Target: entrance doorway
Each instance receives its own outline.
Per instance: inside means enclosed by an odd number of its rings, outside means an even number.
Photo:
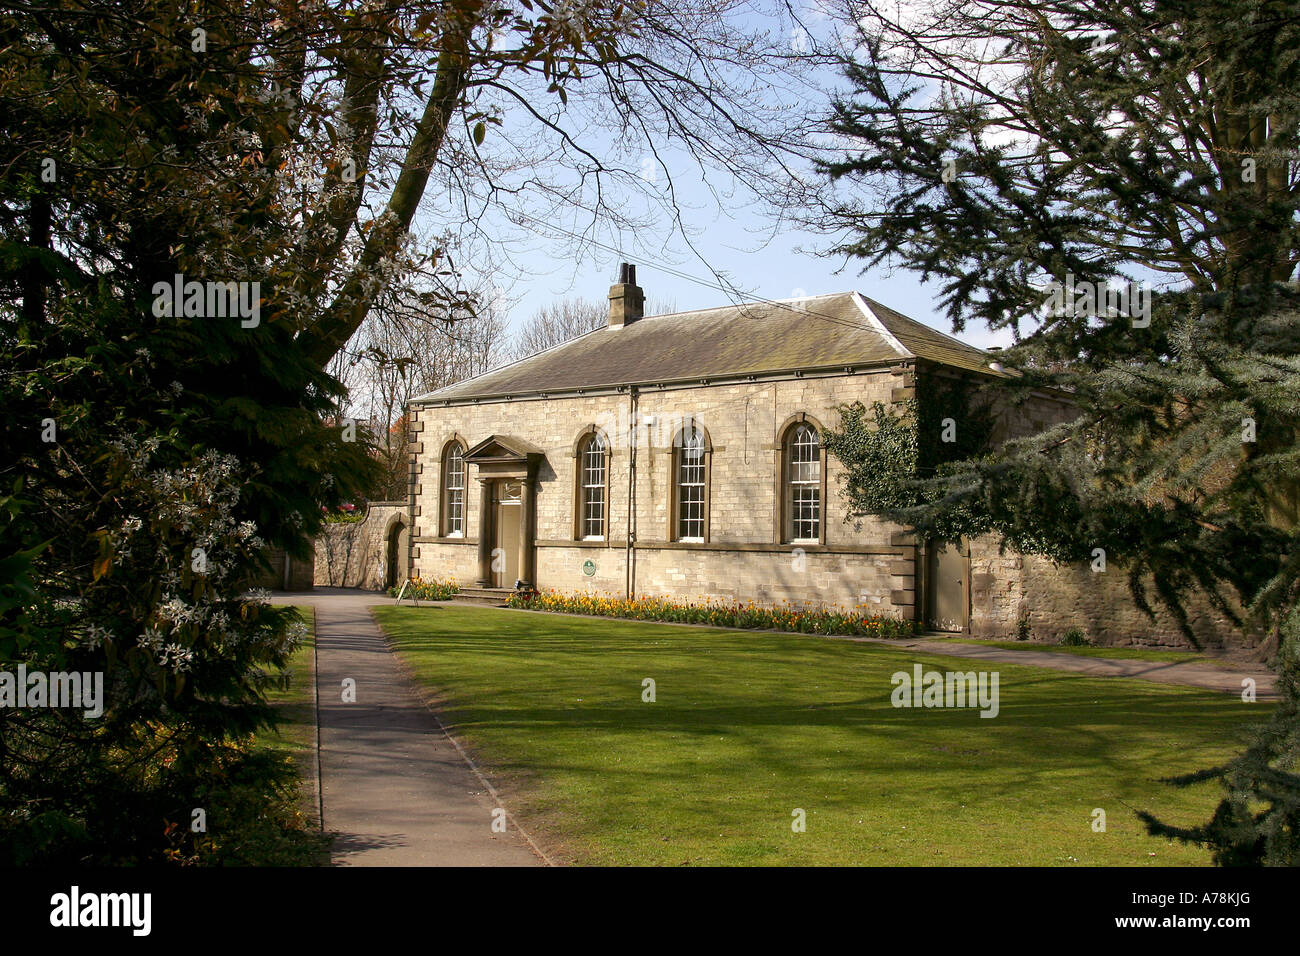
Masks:
[[[384,584],[385,588],[395,587],[406,581],[408,574],[407,560],[408,556],[408,528],[404,521],[399,520],[389,529],[385,546]]]
[[[522,519],[522,491],[520,482],[501,482],[497,504],[496,537],[496,551],[493,557],[494,586],[500,588],[513,588],[519,577],[519,556]]]
[[[545,466],[545,455],[541,449],[522,439],[501,435],[491,435],[464,452],[463,461],[476,469],[479,486],[479,524],[476,585],[481,588],[514,588],[516,581],[533,584],[536,567],[535,545],[537,524],[536,505],[540,470]],[[554,473],[548,469],[546,474],[554,478]]]
[[[931,540],[926,548],[925,607],[925,624],[929,629],[952,632],[965,632],[969,625],[970,568],[969,547],[964,540],[955,541]]]

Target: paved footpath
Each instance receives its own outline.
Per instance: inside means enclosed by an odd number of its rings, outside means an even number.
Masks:
[[[498,805],[466,760],[445,734],[371,618],[370,607],[394,602],[377,594],[352,590],[319,588],[307,594],[278,594],[272,599],[279,604],[309,604],[315,606],[322,826],[337,833],[331,856],[334,866],[535,866],[543,863],[511,820],[506,833],[492,833],[492,811]],[[344,703],[342,691],[344,678],[356,681],[356,703]]]

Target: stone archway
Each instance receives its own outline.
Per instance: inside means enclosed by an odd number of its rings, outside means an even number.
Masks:
[[[385,529],[384,538],[384,572],[383,589],[398,586],[409,578],[409,526],[405,515],[398,514],[391,517]]]

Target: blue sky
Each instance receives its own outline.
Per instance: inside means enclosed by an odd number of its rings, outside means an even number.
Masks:
[[[584,147],[613,159],[630,174],[611,178],[599,195],[646,224],[621,230],[582,207],[592,195],[587,186],[577,187],[564,165],[551,163],[531,171],[554,179],[560,189],[497,191],[498,200],[520,205],[490,208],[478,224],[493,251],[487,255],[465,252],[474,269],[502,290],[513,326],[543,307],[570,297],[604,301],[621,261],[633,262],[651,306],[669,304],[681,312],[755,299],[785,299],[856,289],[930,326],[952,334],[936,303],[937,285],[923,286],[918,277],[900,269],[860,273],[862,263],[824,254],[835,238],[803,232],[787,224],[775,225],[766,198],[737,187],[726,169],[703,170],[671,142],[654,142],[654,154],[599,132],[572,99],[556,118],[573,126]],[[810,73],[776,75],[768,99],[794,103],[823,117],[830,109],[831,89],[844,89],[844,79],[838,68],[819,67]],[[504,101],[501,123],[489,131],[485,149],[513,159],[532,134],[518,105]],[[798,0],[801,20],[816,35],[819,49],[843,48],[846,27],[818,11],[818,0]],[[982,323],[969,325],[959,336],[975,346],[1009,345],[1010,331],[991,333]],[[791,28],[789,20],[764,21],[777,44],[802,42],[814,36]],[[681,230],[670,229],[672,208],[657,208],[647,195],[664,194],[670,176]],[[446,200],[426,196],[426,209],[436,219]],[[714,271],[726,275],[739,293],[718,288]],[[817,179],[809,169],[800,178]]]
[[[725,173],[702,174],[698,166],[671,151],[661,151],[674,165],[674,186],[686,238],[668,228],[669,211],[656,208],[630,191],[627,198],[641,216],[663,226],[621,232],[579,208],[556,213],[563,221],[544,222],[534,219],[526,228],[507,221],[505,209],[492,209],[481,224],[502,253],[503,266],[491,272],[492,280],[503,289],[512,325],[516,325],[542,307],[569,297],[604,301],[623,260],[637,264],[638,280],[652,306],[667,304],[685,312],[756,299],[777,300],[856,290],[937,329],[953,334],[938,303],[938,282],[923,285],[917,275],[900,268],[879,268],[862,274],[863,261],[826,254],[835,237],[805,232],[787,223],[777,224],[761,200],[744,201]],[[1011,345],[1010,330],[991,331],[980,321],[970,323],[958,337],[978,347]],[[739,292],[720,287],[715,272],[723,275]],[[720,204],[714,190],[735,202]],[[573,233],[583,233],[585,241],[574,242]]]
[[[660,258],[674,271],[694,276],[709,283],[692,282],[659,268],[657,263],[631,253],[627,258],[637,264],[638,281],[650,300],[673,303],[679,312],[728,304],[735,298],[711,286],[716,283],[707,266],[725,273],[743,290],[763,299],[783,299],[855,289],[915,319],[952,335],[952,331],[937,303],[938,285],[923,286],[917,276],[900,269],[859,274],[862,263],[813,254],[829,245],[826,238],[787,229],[761,247],[753,238],[771,228],[760,211],[755,210],[709,224],[696,244],[709,266],[682,254]],[[513,323],[522,320],[542,306],[571,296],[603,300],[617,275],[620,256],[603,252],[593,261],[577,263],[541,249],[518,258],[535,274],[520,279],[511,291],[519,300],[510,311]],[[971,323],[958,337],[976,346],[1009,345],[1012,337],[1007,330],[992,333],[981,323]]]

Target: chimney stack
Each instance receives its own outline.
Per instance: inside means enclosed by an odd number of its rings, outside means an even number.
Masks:
[[[636,283],[636,266],[625,262],[620,267],[619,282],[610,288],[609,297],[609,312],[608,327],[613,328],[625,326],[643,317],[644,313],[644,292]]]

